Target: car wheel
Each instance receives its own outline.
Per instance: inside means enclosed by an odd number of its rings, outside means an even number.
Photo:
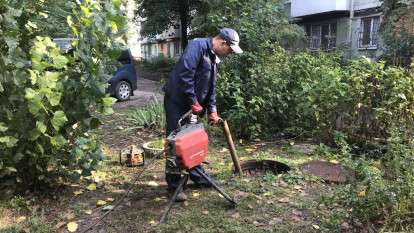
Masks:
[[[128,82],[124,81],[119,81],[116,86],[115,91],[116,98],[120,101],[124,101],[129,99],[131,95],[131,86]]]

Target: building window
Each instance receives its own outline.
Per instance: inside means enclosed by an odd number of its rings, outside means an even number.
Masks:
[[[378,44],[378,34],[380,22],[380,16],[377,16],[373,17],[361,18],[361,22],[359,34],[359,40],[358,47],[361,48],[376,48]]]
[[[336,48],[336,32],[337,28],[336,23],[329,23],[327,24],[309,24],[305,26],[306,33],[308,38],[309,46],[310,50],[320,50],[318,49],[327,50],[331,50]]]

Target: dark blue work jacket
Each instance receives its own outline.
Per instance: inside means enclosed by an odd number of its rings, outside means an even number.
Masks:
[[[190,107],[194,103],[198,102],[206,109],[208,113],[216,112],[216,81],[217,71],[216,56],[212,51],[212,38],[197,38],[189,42],[179,61],[170,74],[167,82],[163,89],[165,92],[166,97],[177,104]]]

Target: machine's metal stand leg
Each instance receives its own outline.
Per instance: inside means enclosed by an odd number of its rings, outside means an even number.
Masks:
[[[170,199],[163,213],[163,214],[160,219],[160,223],[165,223],[167,218],[167,216],[173,205],[176,199],[178,194],[181,192],[182,192],[184,184],[187,183],[189,176],[188,174],[184,174],[180,181],[178,186],[175,190],[174,194],[173,195]]]
[[[207,180],[207,182],[211,184],[214,189],[216,190],[232,204],[232,206],[235,206],[236,204],[236,202],[226,193],[208,176],[200,169],[201,168],[196,167],[193,169],[201,176],[206,180]]]

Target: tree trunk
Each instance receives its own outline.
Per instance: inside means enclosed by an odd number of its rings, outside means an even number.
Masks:
[[[182,50],[183,52],[188,43],[188,31],[187,33],[188,23],[189,5],[189,1],[187,0],[181,0],[179,1],[180,5],[179,11],[180,15],[181,37],[181,41]]]

